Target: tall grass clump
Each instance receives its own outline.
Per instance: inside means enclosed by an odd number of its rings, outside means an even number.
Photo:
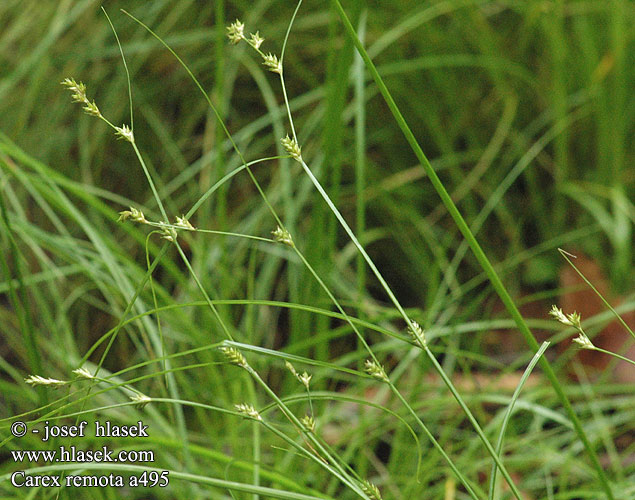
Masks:
[[[0,165],[2,389],[0,490],[8,498],[41,494],[53,498],[191,498],[380,499],[632,498],[635,475],[632,383],[612,374],[616,362],[632,365],[632,221],[628,91],[633,76],[628,53],[632,43],[628,2],[505,4],[475,0],[396,4],[243,2],[113,2],[100,9],[93,0],[51,6],[1,5],[0,54],[10,71],[0,75]],[[83,449],[152,450],[152,462],[17,463],[14,452],[72,446]],[[16,438],[10,426],[20,420],[30,429],[97,421],[148,425],[148,437],[57,437],[44,444],[36,433]],[[127,485],[98,488],[15,488],[10,479],[16,470],[62,477],[121,474]],[[602,312],[568,311],[555,305],[581,291],[562,285],[563,265],[570,266],[601,303]],[[560,246],[590,255],[609,294],[605,296]],[[128,482],[144,473],[170,473],[165,487]],[[598,343],[605,329],[617,327],[625,339],[618,349]],[[575,355],[578,349],[613,361],[601,372]]]

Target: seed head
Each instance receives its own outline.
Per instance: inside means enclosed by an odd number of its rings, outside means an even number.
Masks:
[[[258,31],[255,34],[253,33],[250,34],[250,38],[248,42],[254,49],[258,50],[264,41],[264,38],[261,37]]]
[[[71,372],[79,377],[77,378],[90,379],[94,379],[94,377],[87,369],[82,367],[74,370]]]
[[[281,228],[279,225],[272,233],[275,241],[286,245],[293,248],[294,247],[294,243],[290,234],[288,230]]]
[[[312,375],[309,375],[305,370],[305,372],[298,376],[298,380],[305,386],[308,391],[309,387],[309,386]]]
[[[293,374],[295,378],[303,384],[308,391],[310,382],[312,375],[309,375],[305,370],[301,375],[296,371],[294,367],[289,361],[285,361],[285,365],[288,370]]]
[[[186,219],[184,215],[180,216],[182,217],[176,217],[176,222],[175,226],[177,226],[181,228],[191,230],[195,230],[195,227]]]
[[[232,44],[237,44],[244,39],[244,24],[237,20],[225,29],[227,29],[227,36]]]
[[[134,406],[140,410],[145,408],[152,400],[151,398],[141,393],[137,393],[129,398],[136,404]]]
[[[582,349],[589,349],[591,350],[595,349],[595,346],[584,332],[580,332],[579,336],[577,338],[573,339],[573,342],[577,343]]]
[[[369,359],[365,363],[365,368],[366,372],[374,378],[380,381],[385,382],[390,382],[383,367],[379,364],[373,360]]]
[[[373,500],[382,500],[380,492],[377,486],[370,482],[365,479],[362,483],[362,491],[367,495]]]
[[[567,318],[573,326],[577,328],[577,329],[581,329],[581,315],[578,313],[574,311],[573,313],[567,314]]]
[[[278,59],[276,55],[270,53],[263,56],[263,65],[265,65],[269,71],[282,75],[282,64]]]
[[[294,367],[290,362],[285,360],[285,367],[296,377],[298,377],[298,374]]]
[[[245,358],[239,350],[235,348],[227,346],[224,346],[219,348],[228,360],[232,364],[239,366],[243,368],[247,368],[248,364]]]
[[[72,78],[66,78],[60,83],[69,89],[72,93],[73,102],[83,103],[87,100],[86,93],[86,86],[81,82],[77,82]]]
[[[101,113],[96,104],[93,99],[93,101],[89,102],[88,104],[88,101],[82,109],[88,114],[92,116],[101,117]]]
[[[573,313],[565,315],[560,308],[553,305],[551,311],[548,313],[552,316],[558,321],[563,324],[568,326],[572,326],[578,329],[581,329],[581,318],[580,314],[574,311]]]
[[[126,221],[128,218],[135,222],[147,224],[148,222],[144,216],[143,212],[131,206],[129,210],[119,212],[120,216],[117,221]]]
[[[302,160],[301,153],[301,148],[298,144],[296,140],[291,138],[287,134],[285,138],[281,139],[281,143],[288,154],[297,161],[299,162]]]
[[[123,139],[131,143],[134,143],[134,137],[133,132],[129,126],[125,124],[124,124],[120,127],[115,127],[116,133],[115,131],[115,135],[117,135],[119,139]]]
[[[301,422],[305,428],[307,430],[314,433],[316,428],[316,424],[314,419],[312,416],[306,415],[302,417]]]
[[[168,224],[170,223],[162,222],[157,223],[161,228],[161,238],[171,242],[175,242],[177,238],[177,233],[175,229]]]
[[[246,404],[242,403],[243,404],[236,404],[235,407],[237,411],[248,417],[259,421],[263,421],[258,411],[251,405]]]
[[[421,326],[416,322],[411,320],[412,328],[410,325],[408,328],[408,332],[413,340],[420,348],[425,349],[427,344],[425,337],[425,333]]]
[[[94,116],[101,117],[101,114],[95,102],[88,99],[86,93],[86,86],[81,82],[77,83],[73,78],[67,78],[60,83],[68,88],[72,93],[73,102],[77,102],[83,104],[83,110],[88,114]]]
[[[69,382],[51,378],[45,378],[41,376],[37,375],[31,375],[24,379],[26,383],[32,386],[40,385],[44,385],[58,387],[62,386],[67,384]]]

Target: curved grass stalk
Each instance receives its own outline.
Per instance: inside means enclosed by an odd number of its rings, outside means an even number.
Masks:
[[[349,36],[357,48],[390,110],[409,144],[448,211],[471,248],[480,265],[486,273],[493,287],[520,330],[527,343],[534,352],[538,352],[539,346],[507,290],[467,224],[426,157],[373,63],[359,39],[339,0],[332,0],[335,7]],[[550,363],[544,357],[540,357],[541,366],[562,403],[592,463],[602,487],[608,499],[614,500],[612,488],[586,433]]]
[[[503,442],[508,423],[513,411],[515,404],[526,381],[540,358],[551,343],[544,341],[537,353],[535,354],[525,370],[511,398],[507,409],[504,416],[496,447],[496,450],[499,455],[502,453]],[[490,483],[488,500],[493,500],[495,496],[495,492],[497,481],[497,469],[495,464],[493,464],[490,476]]]
[[[301,165],[307,175],[370,268],[393,304],[402,316],[409,328],[415,330],[413,323],[394,294],[392,290],[345,220],[320,183],[314,175],[299,152],[294,157]],[[488,451],[500,469],[515,497],[521,500],[520,494],[512,479],[476,420],[458,392],[430,350],[424,346],[426,353],[433,363],[435,368],[457,401]],[[392,391],[409,410],[413,415],[428,437],[451,465],[454,471],[462,481],[466,480],[455,467],[445,452],[436,441],[425,425],[392,383],[388,380]],[[282,70],[279,73],[284,100],[296,147],[298,144],[284,81],[284,74]],[[377,360],[359,332],[353,327],[364,345],[376,362]],[[312,273],[326,291],[325,286],[317,274],[313,270]],[[476,495],[468,484],[464,483],[471,495]],[[361,47],[361,43],[355,34],[355,44]],[[327,291],[331,300],[335,300],[333,296]],[[365,62],[367,58],[359,51]],[[288,38],[290,27],[286,34]],[[298,2],[298,9],[302,1]],[[337,6],[341,7],[338,2]],[[304,261],[307,266],[308,262]]]
[[[519,160],[505,177],[498,185],[472,223],[470,229],[475,236],[480,231],[487,218],[497,205],[512,184],[531,163],[546,146],[577,120],[584,116],[589,110],[577,109],[559,120],[540,137]],[[449,287],[451,277],[453,277],[469,248],[468,240],[463,240],[459,246],[450,264],[450,269],[445,276],[433,302],[433,315],[442,303],[442,297]]]
[[[203,94],[228,138],[231,142],[242,163],[270,211],[280,226],[283,227],[281,220],[271,205],[261,187],[229,132],[220,114],[199,82],[185,63],[161,38],[142,22],[127,12],[122,11],[143,27],[166,47],[184,68]],[[245,368],[251,376],[276,402],[283,413],[297,428],[300,434],[312,441],[320,450],[324,454],[329,455],[309,433],[304,432],[302,424],[254,370],[248,364]],[[177,238],[172,239],[181,257],[192,276],[210,308],[222,326],[225,333],[229,340],[233,340],[232,336],[200,281],[178,242]],[[350,480],[345,470],[339,465],[337,460],[329,456],[330,459],[339,472],[338,477],[362,498],[368,499],[367,496],[355,482]],[[143,159],[134,141],[130,141],[145,172],[147,172]],[[147,176],[152,187],[152,182],[148,172]]]
[[[337,460],[331,456],[327,452],[312,435],[303,431],[303,427],[301,423],[253,369],[248,367],[248,371],[254,380],[261,385],[270,396],[274,399],[285,416],[294,424],[301,435],[309,438],[320,450],[323,454],[327,455],[338,471],[337,477],[360,496],[367,499],[367,495],[361,490],[357,483],[348,479],[346,471],[339,465]],[[220,323],[229,340],[234,340],[206,291],[202,285],[176,238],[173,241],[182,259],[196,283],[206,302]],[[243,163],[243,167],[248,171],[257,188],[273,215],[280,225],[282,224],[277,214],[269,202],[261,187],[245,161],[242,155],[232,139],[221,118],[214,108],[217,118],[218,118],[240,157]],[[131,141],[138,159],[146,173],[145,163],[135,143]],[[200,85],[183,61],[168,47],[168,48],[187,70],[190,75],[201,89]],[[163,43],[163,41],[146,26],[139,21],[133,18],[142,25]],[[297,253],[303,258],[302,254],[296,249]],[[208,103],[213,107],[212,103],[208,99]],[[148,172],[147,177],[152,182]],[[162,227],[170,227],[168,224]]]
[[[390,378],[386,377],[385,381],[388,385],[391,391],[400,401],[412,416],[422,429],[424,433],[443,458],[466,489],[472,498],[477,500],[478,496],[467,479],[460,471],[428,428],[419,417],[412,407],[406,400],[398,390]],[[294,245],[294,249],[309,271],[329,297],[353,330],[361,344],[369,354],[374,363],[380,366],[379,361],[359,330],[349,317],[333,294],[301,252]],[[420,473],[417,467],[417,475]]]
[[[601,300],[603,303],[611,312],[630,335],[635,339],[635,333],[623,319],[598,290],[575,265],[571,260],[570,257],[576,258],[577,257],[565,251],[558,247],[559,252],[566,261]]]
[[[321,186],[299,154],[295,158],[300,162],[312,181],[350,237],[379,280],[394,304],[402,315],[409,327],[413,327],[411,321],[392,291],[345,221],[340,213]],[[274,217],[281,227],[284,227],[254,175],[246,165],[244,158],[232,138],[221,117],[207,94],[191,71],[178,55],[156,34],[146,25],[127,12],[122,11],[142,26],[166,47],[186,70],[206,99],[226,133],[234,148],[247,170],[258,191]],[[520,500],[520,495],[505,467],[496,455],[492,447],[476,421],[447,376],[442,373],[442,377],[453,393],[491,455],[497,463],[515,495]],[[436,441],[425,425],[392,383],[388,381],[392,391],[408,409],[430,439],[446,460],[473,497],[477,498],[475,493],[442,448]],[[298,249],[293,245],[296,252],[345,317],[347,316],[335,298]],[[297,144],[288,98],[284,85],[284,79],[280,68],[280,76],[285,105],[294,135],[294,140]],[[375,362],[378,362],[372,351],[352,322],[349,322],[371,356]],[[196,281],[210,306],[214,307],[196,277]],[[264,389],[272,395],[276,395],[262,382]],[[293,415],[286,410],[287,418],[294,419]],[[291,28],[290,23],[285,40],[285,45]],[[254,372],[257,381],[261,380],[258,375]],[[265,56],[260,50],[256,49],[263,57]],[[428,349],[428,355],[433,357],[432,353]],[[181,257],[186,258],[181,249]],[[440,365],[435,361],[435,365],[440,369]],[[191,265],[186,264],[192,273]],[[296,9],[296,15],[301,1]],[[279,404],[284,405],[280,400]]]
[[[271,481],[276,484],[289,488],[298,492],[309,492],[319,498],[326,498],[321,492],[313,490],[303,485],[300,485],[292,481],[286,476],[267,469],[260,468],[260,473],[264,478]],[[229,410],[225,408],[197,402],[185,400],[175,400],[171,398],[152,398],[152,403],[163,403],[200,408],[206,410],[243,417],[244,415],[236,411]],[[131,401],[129,402],[107,405],[77,412],[60,415],[48,419],[51,421],[61,419],[93,414],[98,412],[137,405]],[[191,453],[208,457],[221,462],[228,462],[237,463],[236,459],[206,447],[195,445],[189,443],[188,448]],[[179,447],[183,444],[164,437],[152,437],[152,443],[156,445],[175,447]],[[248,462],[241,462],[239,467],[243,470],[256,470],[256,465]],[[300,448],[298,451],[303,457],[305,451]],[[271,432],[280,432],[274,428]],[[293,443],[294,447],[297,448],[297,444]],[[305,457],[311,459],[311,455]]]
[[[96,396],[122,387],[138,393],[130,384],[158,376],[163,375],[164,371],[140,376],[123,382],[114,383],[108,379],[99,379],[99,381],[110,384],[110,386],[92,394],[88,394],[28,423],[31,424],[48,419],[53,420],[90,413],[103,409],[115,407],[136,405],[139,403],[132,401],[101,408],[95,408],[88,410],[83,410],[85,402]],[[314,461],[327,469],[362,497],[368,500],[368,498],[355,482],[350,479],[335,459],[329,457],[334,464],[330,466],[317,452],[311,453],[297,444],[297,443],[280,431],[266,422],[261,421],[265,427],[297,449],[301,455]],[[193,406],[222,412],[244,417],[242,413],[196,402],[161,398],[149,398],[147,402],[167,402],[172,404]],[[302,428],[301,423],[297,419],[275,395],[267,385],[257,374],[254,370],[248,367],[248,371],[265,389],[269,394],[274,396],[275,405],[280,407],[293,424]],[[183,371],[190,369],[204,367],[220,363],[208,362],[184,366],[167,370],[169,372]],[[120,374],[160,360],[151,360],[132,367],[127,368],[108,377],[113,378]],[[68,414],[59,415],[60,411],[81,403],[83,407],[80,411]],[[310,434],[312,441],[319,446],[321,452],[328,455],[328,451]],[[10,436],[0,444],[4,444],[14,437]],[[198,348],[191,351],[199,351],[203,348]],[[212,346],[206,346],[205,348],[215,347],[219,344]]]

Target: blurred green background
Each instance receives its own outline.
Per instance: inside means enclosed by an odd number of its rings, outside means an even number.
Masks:
[[[212,184],[240,163],[200,93],[176,60],[150,34],[118,10],[124,8],[150,26],[183,58],[208,92],[248,161],[283,153],[278,140],[289,132],[277,76],[267,72],[249,47],[229,45],[224,27],[237,18],[266,38],[261,50],[278,54],[296,3],[276,0],[232,1],[3,0],[0,4],[0,195],[2,199],[2,277],[0,292],[4,417],[48,400],[43,391],[23,394],[21,376],[32,373],[64,378],[99,337],[115,326],[146,269],[145,228],[116,222],[118,212],[132,205],[159,221],[159,212],[132,149],[100,121],[82,113],[59,83],[68,76],[83,81],[106,117],[115,124],[129,123],[126,77],[117,45],[100,5],[106,7],[121,40],[131,73],[136,139],[170,215],[184,214]],[[528,308],[534,326],[548,331],[547,311],[563,292],[559,247],[586,254],[614,300],[632,300],[635,91],[635,3],[627,1],[346,1],[344,6],[423,149],[515,297]],[[329,2],[306,1],[300,10],[289,39],[284,61],[286,82],[303,155],[403,303],[424,327],[442,331],[446,368],[501,370],[518,352],[528,359],[524,345],[496,346],[488,331],[510,327],[492,290],[402,136],[371,78],[365,73]],[[403,328],[383,293],[302,171],[288,159],[255,165],[254,172],[299,247],[350,312],[391,330]],[[298,261],[277,247],[238,238],[201,234],[183,237],[185,249],[205,289],[217,300],[276,300],[333,309],[329,299]],[[324,315],[252,304],[219,307],[240,341],[344,364],[364,361],[347,326]],[[210,197],[191,220],[196,227],[268,237],[276,225],[247,175],[239,174]],[[221,340],[214,315],[203,307],[185,307],[161,314],[169,353]],[[154,320],[128,324],[103,366],[113,371],[159,355]],[[202,298],[175,250],[170,250],[153,276],[159,305],[185,304]],[[184,399],[207,400],[212,392],[227,406],[242,384],[214,375],[179,375]],[[199,433],[209,418],[193,411],[183,418]],[[318,389],[342,388],[351,381],[318,377]],[[447,335],[481,319],[485,327],[468,336]],[[152,307],[152,291],[147,287],[141,292],[137,313]],[[293,383],[273,368],[269,379],[283,391]],[[217,430],[228,429],[232,421],[219,416]],[[156,256],[160,240],[153,238],[149,254]]]
[[[596,223],[601,232],[575,244],[599,260],[618,291],[629,290],[632,259],[633,116],[633,4],[625,1],[482,2],[478,1],[405,2],[345,3],[352,17],[367,8],[367,46],[417,137],[470,222],[482,226],[480,237],[496,261],[572,231]],[[155,29],[185,59],[215,100],[250,159],[271,153],[277,140],[262,93],[268,91],[269,106],[281,104],[277,86],[245,49],[227,46],[223,26],[239,16],[251,30],[259,29],[267,40],[262,50],[278,52],[294,3],[285,2],[107,2],[103,4],[112,14],[131,65],[134,97],[141,146],[169,191],[171,204],[183,210],[196,182],[201,188],[216,178],[232,157],[215,158],[216,127],[204,102],[175,60],[141,28],[117,11],[125,7]],[[118,50],[98,2],[6,2],[2,4],[0,119],[1,130],[26,152],[73,180],[85,182],[138,201],[147,199],[147,188],[126,147],[104,137],[111,132],[70,105],[57,82],[70,75],[83,82],[113,123],[127,121],[126,84]],[[412,305],[425,306],[442,270],[435,253],[450,257],[459,239],[405,144],[372,83],[367,78],[365,154],[367,184],[366,215],[376,243],[369,246]],[[304,148],[313,155],[311,165],[350,219],[354,213],[355,143],[352,79],[353,49],[326,4],[309,2],[301,9],[286,56],[286,75]],[[244,220],[253,189],[230,185],[231,195],[207,203],[203,220],[222,227]],[[518,284],[542,287],[554,285],[561,259],[552,252],[522,266]],[[324,208],[311,197],[285,208],[309,237],[322,229]],[[331,269],[339,241],[334,226],[329,226],[329,238],[316,238],[316,255],[329,255]],[[272,189],[285,182],[275,169],[262,170]],[[485,222],[478,217],[487,201],[496,200]],[[496,189],[508,181],[507,188],[499,201]],[[473,274],[468,257],[464,277]]]

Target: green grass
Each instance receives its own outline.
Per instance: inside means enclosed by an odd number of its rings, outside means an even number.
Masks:
[[[361,1],[290,4],[281,2],[106,2],[109,20],[94,1],[53,3],[7,1],[0,5],[0,319],[1,346],[0,487],[3,498],[367,498],[374,497],[363,481],[375,483],[384,498],[630,498],[635,495],[633,387],[615,382],[608,371],[598,378],[580,368],[567,330],[546,314],[560,295],[561,248],[590,255],[611,280],[606,313],[581,317],[590,338],[617,315],[635,310],[632,292],[633,156],[633,50],[632,5],[625,1],[497,3],[473,0],[368,4]],[[171,471],[168,488],[14,488],[9,474],[28,469],[54,474],[120,474],[125,478],[150,470]],[[69,447],[153,450],[156,460],[147,464],[15,464],[10,451]],[[69,425],[82,420],[148,424],[149,438],[58,438],[43,444],[35,433],[14,439],[8,426],[17,419],[41,429],[44,422]],[[133,126],[134,142],[117,141],[111,125],[83,112],[59,83],[69,76],[83,82],[109,124]],[[237,18],[266,38],[260,50],[282,59],[284,77],[266,70],[260,55],[245,43],[229,44],[226,27]],[[117,220],[130,206],[142,210],[151,225]],[[59,388],[24,383],[29,374],[70,382]],[[302,148],[301,162],[291,157],[280,141],[288,133]],[[185,216],[198,231],[157,223]],[[71,372],[82,365],[99,379],[81,381]],[[309,390],[284,364],[311,375]],[[246,417],[237,404],[252,405],[262,420]],[[280,226],[293,239],[285,244],[271,232]],[[409,335],[416,322],[425,329],[425,340]],[[536,335],[551,342],[537,357]],[[307,431],[307,415],[315,417],[315,432]],[[544,313],[526,316],[527,303]]]

